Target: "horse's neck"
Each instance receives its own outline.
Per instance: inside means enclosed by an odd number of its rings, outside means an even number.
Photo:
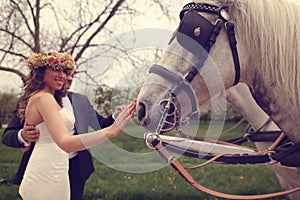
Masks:
[[[258,104],[273,120],[280,128],[281,130],[285,132],[292,141],[296,142],[300,142],[300,136],[299,132],[300,128],[300,120],[299,122],[300,115],[299,106],[286,94],[285,90],[275,85],[266,84],[263,79],[260,79],[255,81],[255,82],[251,87],[252,92],[253,96]],[[255,83],[260,83],[256,85]]]
[[[260,129],[263,131],[279,130],[278,126],[273,122],[271,121],[272,122],[266,124],[267,121],[269,121],[269,116],[258,106],[256,102],[253,98],[251,93],[248,87],[244,84],[239,84],[236,86],[231,88],[226,91],[226,97],[229,103],[231,103],[248,122],[252,125],[255,130],[259,130]]]

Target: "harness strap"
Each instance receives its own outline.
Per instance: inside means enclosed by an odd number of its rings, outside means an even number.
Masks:
[[[204,3],[189,3],[185,5],[180,13],[180,16],[179,14],[180,19],[182,19],[185,13],[186,12],[190,10],[194,10],[200,12],[207,12],[212,14],[219,15],[220,8],[217,6]]]
[[[236,154],[228,154],[217,158],[215,161],[218,162],[229,164],[262,164],[267,163],[271,161],[270,157],[266,154],[256,155],[242,154],[244,155]],[[168,150],[175,153],[186,156],[195,158],[199,158],[207,160],[211,159],[215,157],[215,155],[204,153],[191,151],[177,146],[173,145],[170,143],[161,142],[162,145]]]
[[[223,24],[221,20],[218,20],[209,38],[209,40],[206,46],[204,47],[205,51],[202,49],[200,50],[200,54],[197,62],[195,65],[188,74],[189,75],[186,75],[185,79],[188,83],[192,82],[192,81],[199,72],[200,69],[203,65],[208,56],[208,54],[210,51],[210,50],[215,43],[218,36],[221,30]]]
[[[260,195],[234,195],[218,192],[205,187],[201,185],[193,179],[193,178],[188,172],[180,163],[176,158],[172,156],[162,144],[157,140],[153,140],[152,142],[153,148],[154,146],[157,152],[162,158],[164,160],[169,164],[191,185],[201,191],[214,196],[222,198],[233,199],[245,200],[258,199],[275,198],[273,197],[283,196],[300,190],[300,187],[280,192],[273,193]]]
[[[290,145],[286,145],[288,146],[286,148],[282,147],[284,149],[279,149],[279,151],[275,153],[272,157],[273,159],[277,160],[283,165],[291,167],[299,167],[300,165],[299,154],[300,156],[300,142],[296,143],[297,144],[290,143]]]
[[[251,141],[252,142],[273,142],[279,137],[282,132],[280,131],[260,131],[262,132],[258,132],[248,133],[246,134],[242,137],[232,139],[228,140],[226,140],[226,142],[239,145],[243,144],[243,143]]]
[[[266,150],[273,152],[262,154],[252,155],[244,154],[240,155],[240,154],[223,155],[214,160],[228,164],[255,164],[259,163],[280,162],[281,165],[291,167],[300,167],[300,142],[296,143],[291,142],[286,136],[287,135],[282,135],[282,131],[250,131],[251,128],[247,128],[245,136],[224,141],[221,141],[229,144],[240,145],[246,142],[273,142],[272,146],[268,147]],[[214,158],[214,155],[210,155],[205,153],[196,152],[168,143],[164,141],[160,141],[168,150],[185,156],[204,159],[208,160]],[[180,130],[177,130],[181,137],[193,140],[201,140],[200,138],[196,138],[184,133]]]
[[[225,25],[228,35],[229,43],[232,51],[232,55],[235,68],[235,79],[233,85],[239,84],[238,83],[240,79],[240,66],[238,53],[237,48],[236,46],[237,42],[235,37],[234,24],[228,21]]]

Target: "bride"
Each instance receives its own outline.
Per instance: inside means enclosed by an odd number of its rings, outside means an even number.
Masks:
[[[135,100],[127,106],[118,116],[113,124],[109,127],[96,131],[85,134],[75,135],[69,135],[70,129],[74,128],[75,119],[71,111],[62,107],[62,97],[67,94],[64,87],[67,75],[72,74],[75,70],[75,64],[73,59],[69,54],[65,53],[52,52],[50,53],[42,53],[34,54],[27,59],[26,64],[29,68],[30,72],[25,81],[24,88],[18,112],[19,117],[28,125],[34,125],[40,132],[40,138],[36,143],[28,164],[21,184],[19,190],[21,197],[25,200],[55,199],[64,200],[70,199],[70,193],[68,173],[68,153],[87,149],[102,143],[111,138],[116,137],[120,134],[127,123],[133,116],[136,103]]]

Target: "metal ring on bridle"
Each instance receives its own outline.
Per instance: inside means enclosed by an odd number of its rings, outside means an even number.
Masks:
[[[176,115],[177,107],[173,101],[172,100],[172,99],[169,100],[165,99],[161,101],[160,102],[159,104],[163,106],[164,103],[166,103],[164,107],[166,112],[166,115],[169,116]]]
[[[152,133],[148,132],[144,134],[144,136],[145,142],[148,148],[156,150],[155,149],[155,148],[152,143],[154,140],[158,140],[159,138],[159,134],[155,133]]]

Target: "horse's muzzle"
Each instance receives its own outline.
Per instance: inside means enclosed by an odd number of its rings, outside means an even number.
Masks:
[[[140,100],[138,101],[137,110],[137,116],[142,126],[148,130],[157,132],[158,131],[160,135],[161,134],[167,132],[168,132],[174,129],[179,126],[180,107],[175,97],[171,97],[166,99],[164,99],[155,104],[149,106],[149,102],[144,101]],[[160,126],[159,131],[158,129]]]

